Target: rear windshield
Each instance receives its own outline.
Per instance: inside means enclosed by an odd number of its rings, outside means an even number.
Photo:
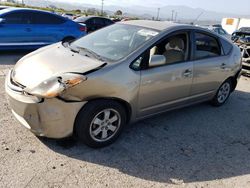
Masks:
[[[83,22],[87,20],[89,18],[87,17],[79,17],[74,20],[77,22]]]

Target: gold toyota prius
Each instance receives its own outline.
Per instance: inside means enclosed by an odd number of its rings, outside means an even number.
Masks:
[[[220,106],[224,104],[236,87],[241,71],[241,54],[239,48],[226,39],[205,29],[188,25],[180,25],[167,22],[138,20],[115,24],[92,33],[75,41],[58,43],[42,48],[27,55],[20,60],[10,72],[6,79],[6,90],[12,111],[17,120],[36,135],[52,138],[62,138],[74,134],[90,147],[102,147],[113,143],[121,133],[126,124],[163,112],[206,101],[210,101],[214,106]]]

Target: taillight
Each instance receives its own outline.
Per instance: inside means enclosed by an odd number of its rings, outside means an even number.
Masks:
[[[80,26],[79,29],[81,32],[87,32],[87,30],[86,26]]]

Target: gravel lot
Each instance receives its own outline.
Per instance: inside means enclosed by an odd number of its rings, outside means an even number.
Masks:
[[[39,139],[18,123],[11,114],[4,92],[4,76],[9,68],[26,52],[16,53],[0,54],[0,187],[6,188],[11,187],[98,187],[174,187],[181,188],[230,187],[245,188],[250,188],[250,79],[242,76],[236,91],[231,97],[227,104],[219,108],[213,107],[205,103],[160,115],[129,126],[125,129],[124,133],[116,143],[109,147],[97,150],[91,149],[71,139],[61,140]]]

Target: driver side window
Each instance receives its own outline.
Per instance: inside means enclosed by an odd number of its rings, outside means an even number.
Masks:
[[[134,70],[142,70],[150,68],[157,67],[170,64],[178,63],[187,61],[189,57],[189,34],[187,33],[180,33],[182,34],[173,35],[160,42],[159,42],[154,46],[146,51],[133,62],[130,67]]]
[[[182,62],[187,60],[188,58],[188,34],[186,33],[182,33],[184,34],[180,34],[172,36],[166,39],[150,49],[150,60],[148,61],[151,62],[154,58],[154,56],[161,55],[165,57],[165,64],[170,64]],[[149,68],[150,66],[150,62],[149,64]]]

